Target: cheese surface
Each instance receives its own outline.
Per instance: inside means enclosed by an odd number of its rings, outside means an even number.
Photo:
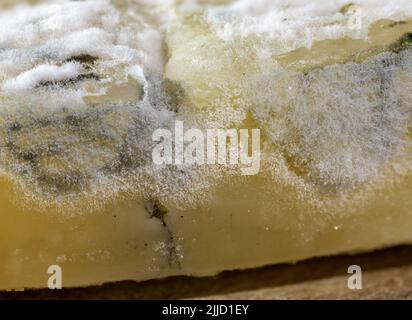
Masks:
[[[412,3],[408,1],[358,1],[356,5],[345,1],[260,0],[216,1],[120,1],[115,0],[59,1],[10,1],[0,3],[0,226],[0,290],[47,287],[48,266],[58,264],[63,270],[63,286],[83,286],[123,280],[141,280],[178,275],[212,275],[224,270],[241,269],[326,255],[369,250],[412,241]],[[175,163],[158,165],[153,159],[153,152],[163,141],[155,141],[153,134],[159,128],[177,136],[179,122],[187,129],[195,128],[198,134],[211,129],[260,130],[258,171],[251,175],[241,175],[242,164]]]

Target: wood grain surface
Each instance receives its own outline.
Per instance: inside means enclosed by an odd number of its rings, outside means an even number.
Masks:
[[[22,292],[6,292],[0,293],[0,299],[412,299],[412,246],[400,246],[371,253],[356,255],[347,255],[332,257],[312,259],[294,264],[285,264],[249,270],[224,272],[217,276],[200,278],[190,277],[175,277],[159,280],[153,280],[142,282],[128,281],[84,288],[63,289],[58,291],[44,290],[30,290]],[[363,290],[350,290],[347,286],[348,275],[347,271],[348,265],[360,265],[363,272]]]

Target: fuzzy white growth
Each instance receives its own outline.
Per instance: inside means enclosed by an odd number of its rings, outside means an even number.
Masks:
[[[212,193],[212,185],[229,172],[211,167],[182,166],[173,168],[154,166],[150,158],[153,145],[151,134],[155,129],[172,127],[177,116],[189,126],[202,129],[240,127],[250,119],[263,132],[266,142],[263,159],[283,159],[288,166],[275,174],[286,177],[299,176],[301,188],[317,188],[322,191],[343,191],[366,182],[374,177],[395,158],[407,158],[412,102],[411,91],[412,75],[410,50],[376,56],[361,64],[332,65],[305,74],[284,69],[274,61],[276,56],[301,47],[310,47],[315,41],[344,37],[366,37],[369,25],[380,19],[402,20],[412,16],[412,3],[408,0],[379,1],[361,0],[357,2],[362,11],[361,30],[348,28],[348,13],[342,8],[348,1],[260,0],[238,0],[226,5],[206,5],[204,1],[129,1],[115,0],[59,1],[55,0],[32,6],[17,6],[0,14],[0,173],[12,176],[21,184],[28,197],[65,205],[90,194],[97,202],[125,193],[140,196],[167,198],[190,205]],[[130,89],[137,98],[131,101],[87,103],[87,96],[100,97],[130,82],[139,84]],[[171,106],[165,91],[165,80],[173,82],[172,95],[181,91],[180,101]],[[203,12],[186,20],[181,14]],[[167,28],[167,55],[164,32]]]
[[[313,1],[299,0],[238,0],[227,6],[211,6],[206,13],[207,19],[220,38],[226,41],[232,41],[239,37],[257,36],[276,41],[279,45],[271,50],[273,54],[279,54],[293,50],[300,47],[310,47],[316,41],[327,39],[333,39],[345,37],[360,38],[366,38],[369,26],[374,22],[383,19],[402,20],[412,16],[412,2],[407,0],[394,0],[388,1],[364,0],[354,1],[356,10],[342,10],[352,2],[345,0],[335,0],[329,1],[317,0]],[[354,14],[358,14],[361,21],[356,28],[350,26],[350,19]]]
[[[369,25],[382,19],[403,20],[412,16],[412,3],[408,1],[358,1],[358,7],[362,9],[362,29],[357,31],[349,28],[347,15],[343,7],[350,4],[346,1],[235,1],[226,6],[209,6],[206,12],[191,20],[180,19],[173,28],[168,40],[173,50],[166,69],[167,75],[173,79],[184,83],[190,96],[207,107],[210,114],[225,109],[234,114],[240,110],[251,110],[257,127],[262,128],[268,145],[267,153],[277,159],[282,158],[287,164],[283,171],[277,171],[277,175],[289,177],[291,172],[303,180],[303,188],[310,188],[327,193],[344,192],[360,185],[375,177],[399,159],[407,159],[410,152],[410,129],[412,106],[410,91],[411,76],[410,69],[411,60],[410,51],[406,50],[402,54],[386,53],[359,64],[351,63],[332,65],[310,71],[306,74],[285,69],[276,62],[277,56],[301,47],[309,47],[318,40],[352,37],[367,38]],[[192,1],[192,6],[181,7],[187,12],[198,11]],[[180,68],[181,64],[189,67]]]
[[[306,75],[277,68],[268,69],[254,79],[256,93],[251,92],[253,111],[264,127],[271,140],[281,151],[289,162],[290,170],[294,170],[308,182],[324,190],[335,190],[355,186],[377,175],[380,169],[395,158],[405,154],[410,146],[408,133],[412,112],[412,98],[409,92],[412,75],[408,66],[412,61],[411,50],[398,55],[389,52],[373,58],[362,64],[333,65],[313,71]]]
[[[47,81],[53,82],[57,82],[66,79],[74,78],[79,75],[80,65],[75,63],[67,63],[62,66],[44,65],[36,66],[31,70],[24,72],[15,78],[6,81],[4,84],[2,89],[7,92],[17,92],[29,90],[34,89],[39,83]]]
[[[0,80],[6,81],[16,77],[42,64],[57,65],[74,56],[88,55],[96,58],[96,70],[101,72],[107,81],[126,81],[128,74],[128,68],[138,65],[143,65],[147,68],[160,70],[162,63],[159,53],[161,40],[160,33],[148,24],[143,16],[133,17],[119,11],[106,0],[90,0],[78,2],[62,1],[56,1],[35,6],[18,6],[7,11],[0,12]],[[7,86],[4,90],[7,95]]]
[[[140,197],[172,198],[188,204],[201,195],[201,189],[207,188],[207,179],[203,169],[154,167],[150,157],[153,146],[151,135],[156,128],[171,126],[174,114],[167,109],[162,82],[162,75],[164,62],[163,41],[160,24],[153,16],[153,3],[130,4],[125,11],[122,1],[89,0],[80,2],[62,1],[49,1],[33,6],[17,6],[0,14],[0,174],[12,177],[20,186],[26,198],[31,198],[41,205],[62,207],[75,206],[87,198],[90,206],[101,205],[122,193]],[[130,101],[110,100],[110,88],[127,86],[136,99]],[[88,95],[95,97],[107,94],[108,101],[94,105],[86,104]],[[189,180],[193,184],[187,188]]]

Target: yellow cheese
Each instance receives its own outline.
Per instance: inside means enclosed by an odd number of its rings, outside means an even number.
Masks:
[[[341,0],[324,7],[320,0],[308,8],[296,1],[262,2],[262,8],[249,1],[211,1],[158,3],[90,0],[81,2],[31,2],[31,6],[15,7],[8,3],[0,11],[0,259],[0,290],[48,287],[49,266],[61,266],[63,287],[84,286],[124,280],[143,280],[178,275],[206,276],[223,271],[296,261],[319,256],[372,250],[383,247],[412,242],[412,46],[412,6],[394,0],[391,8],[371,6],[368,1],[360,1],[358,6],[342,6]],[[201,134],[210,129],[234,129],[237,135],[241,129],[260,130],[258,171],[252,175],[242,175],[242,164],[156,164],[152,152],[164,141],[153,139],[157,129],[167,130],[175,138],[180,124]],[[362,14],[358,30],[351,23],[351,14]]]

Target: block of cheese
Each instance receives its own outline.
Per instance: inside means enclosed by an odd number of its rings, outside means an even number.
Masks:
[[[63,287],[84,286],[124,280],[143,280],[177,275],[206,276],[223,271],[296,261],[319,256],[366,251],[412,241],[412,3],[400,0],[350,3],[344,0],[324,1],[281,0],[277,1],[122,1],[118,0],[56,1],[38,0],[0,3],[0,262],[0,290],[47,287],[49,265],[61,266]],[[211,129],[260,130],[258,169],[252,174],[244,175],[238,163],[155,163],[153,153],[159,142],[152,137],[157,128],[177,134],[177,124],[203,132]]]

